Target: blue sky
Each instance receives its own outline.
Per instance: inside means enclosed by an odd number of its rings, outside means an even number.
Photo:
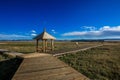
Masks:
[[[120,38],[120,0],[0,0],[0,40],[4,40],[23,39],[31,39],[38,34],[42,32],[44,28],[46,28],[48,33],[52,34],[54,36],[58,39],[97,39],[116,38]]]

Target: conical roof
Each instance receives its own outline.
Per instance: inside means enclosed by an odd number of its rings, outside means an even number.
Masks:
[[[42,39],[40,40],[45,39],[51,39],[55,40],[56,38],[46,32],[46,30],[43,30],[45,31],[35,37],[34,39],[39,39],[37,40]]]

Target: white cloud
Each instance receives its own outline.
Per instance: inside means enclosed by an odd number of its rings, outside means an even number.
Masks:
[[[32,30],[26,33],[21,32],[18,34],[3,34],[5,33],[1,34],[0,35],[0,40],[18,40],[27,39],[31,39],[38,34],[36,32],[35,30]]]
[[[91,31],[96,30],[96,27],[94,26],[83,26],[84,29],[87,30]]]
[[[100,30],[105,31],[120,31],[120,26],[111,27],[109,26],[102,26],[104,27],[100,28]]]
[[[0,40],[12,40],[25,39],[31,39],[30,36],[19,35],[15,34],[0,34]]]
[[[36,31],[34,30],[30,31],[33,33],[36,33]]]
[[[81,32],[76,31],[72,32],[64,33],[63,36],[74,36],[85,35],[87,33],[85,32]]]
[[[54,32],[55,30],[54,29],[50,30]]]
[[[56,32],[54,29],[50,30],[53,31],[51,32],[55,34]]]
[[[33,37],[37,35],[35,30],[31,30],[31,34],[29,34]]]
[[[83,31],[78,31],[68,32],[61,35],[64,36],[75,36],[84,37],[89,38],[87,37],[92,38],[120,38],[120,26],[116,26],[112,27],[108,26],[104,26],[102,27],[97,30]]]
[[[38,34],[32,33],[31,36],[36,36]]]

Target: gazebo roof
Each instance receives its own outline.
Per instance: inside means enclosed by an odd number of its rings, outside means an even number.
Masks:
[[[34,39],[36,39],[40,40],[41,38],[41,40],[46,39],[51,39],[55,40],[56,38],[46,32],[46,30],[43,30],[45,31],[35,37]]]

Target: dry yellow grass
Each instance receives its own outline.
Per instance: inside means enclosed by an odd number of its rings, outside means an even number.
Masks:
[[[60,57],[60,59],[68,64],[77,70],[93,80],[120,80],[120,42],[116,43],[111,43],[108,45],[109,44],[99,47],[90,49],[86,51],[77,52],[76,54],[67,54]]]
[[[14,41],[10,42],[2,42],[0,45],[0,49],[5,49],[16,52],[27,53],[31,53],[35,52],[35,42],[33,41],[27,41],[29,42],[25,41]],[[76,45],[75,42],[55,42],[55,50],[51,52],[52,51],[48,51],[48,53],[53,53],[53,54],[62,52],[71,51],[83,48],[87,47],[102,44],[98,42],[79,42],[79,46]],[[43,46],[42,45],[41,41],[40,43],[39,41],[39,47]],[[48,41],[48,43],[48,48],[50,45]],[[1,44],[4,43],[6,44]]]

